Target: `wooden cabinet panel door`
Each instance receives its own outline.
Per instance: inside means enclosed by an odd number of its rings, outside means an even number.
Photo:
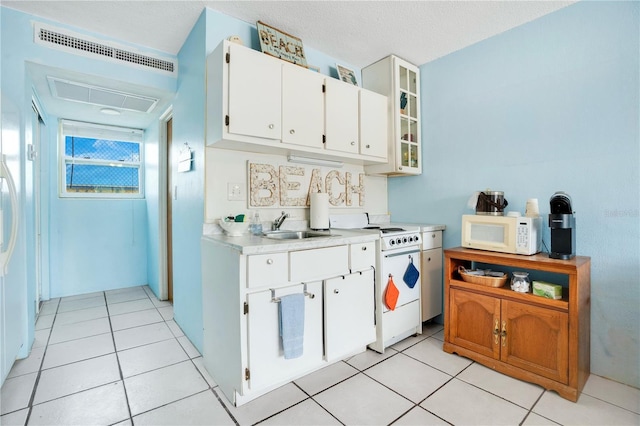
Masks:
[[[502,300],[502,317],[500,326],[506,333],[505,339],[501,339],[501,360],[512,365],[554,380],[564,383],[568,383],[568,313],[511,301]]]
[[[492,297],[470,292],[452,289],[450,291],[450,339],[451,343],[499,360],[500,352],[499,337],[495,332],[500,319],[500,300]]]
[[[228,97],[229,107],[229,132],[231,133],[271,139],[281,139],[281,102],[282,92],[281,71],[282,65],[279,61],[264,54],[256,51],[232,44],[230,48],[230,55],[228,85],[229,93]]]

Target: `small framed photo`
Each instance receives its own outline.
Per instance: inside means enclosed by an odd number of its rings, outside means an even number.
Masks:
[[[354,84],[352,85],[358,86],[358,84],[355,73],[354,71],[341,65],[337,64],[336,63],[336,68],[338,73],[339,79],[347,83]]]

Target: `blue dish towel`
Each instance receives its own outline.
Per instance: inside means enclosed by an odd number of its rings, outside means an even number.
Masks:
[[[280,297],[279,310],[280,333],[285,359],[291,359],[300,357],[303,353],[304,335],[305,297],[303,293],[297,293]]]

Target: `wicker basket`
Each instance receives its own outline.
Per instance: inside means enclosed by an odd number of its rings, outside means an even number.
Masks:
[[[486,275],[480,275],[469,273],[471,272],[476,272],[468,270],[462,266],[459,266],[458,271],[463,281],[475,284],[492,287],[500,287],[504,286],[507,280],[508,276],[505,272],[502,277],[497,277]]]

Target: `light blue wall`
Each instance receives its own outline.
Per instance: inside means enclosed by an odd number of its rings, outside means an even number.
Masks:
[[[146,203],[144,199],[130,200],[107,200],[57,199],[52,203],[50,217],[51,289],[51,297],[59,297],[143,285],[147,284],[147,222]]]
[[[3,6],[0,10],[1,67],[2,129],[2,148],[19,190],[20,226],[18,242],[0,293],[0,368],[0,382],[3,382],[16,357],[26,357],[33,341],[35,305],[35,290],[33,257],[34,249],[32,215],[26,209],[31,207],[32,199],[28,188],[30,167],[26,160],[25,145],[31,142],[31,100],[33,93],[33,85],[27,70],[27,62],[92,74],[105,78],[114,78],[171,92],[175,91],[177,79],[118,64],[74,55],[34,44],[32,20],[48,23],[61,27],[69,27],[9,9]],[[96,200],[82,201],[57,198],[57,117],[46,116],[46,135],[42,142],[48,144],[39,152],[43,163],[43,202],[49,209],[43,221],[49,240],[43,239],[49,255],[44,257],[45,265],[50,264],[50,271],[42,280],[51,287],[43,290],[43,295],[53,297],[97,291],[146,283],[146,255],[147,225],[145,200],[108,203]],[[10,221],[8,196],[4,184],[1,204],[5,214],[5,225]],[[120,45],[130,45],[141,52],[145,50],[118,39]],[[7,225],[4,234],[9,235]],[[149,50],[150,55],[159,53]],[[156,122],[150,117],[150,124]]]
[[[389,203],[393,219],[446,223],[444,247],[460,245],[460,216],[472,212],[465,206],[472,192],[488,188],[504,191],[511,208],[523,212],[527,198],[538,198],[545,225],[544,239],[548,247],[551,239],[545,216],[549,213],[549,198],[557,189],[570,193],[577,220],[577,255],[591,256],[591,372],[639,387],[640,343],[640,278],[639,83],[639,2],[581,2],[425,65],[421,66],[422,123],[424,172],[420,177],[389,179]]]
[[[50,116],[47,121],[50,148],[43,151],[42,161],[46,164],[48,172],[44,177],[50,183],[47,194],[49,205],[48,221],[50,265],[48,280],[50,284],[49,293],[51,298],[131,286],[147,284],[147,216],[145,200],[108,200],[59,198],[57,184],[58,180],[57,147],[58,117]],[[6,60],[16,67],[11,69],[23,76],[15,76],[25,84],[17,84],[31,91],[31,84],[24,78],[26,61],[85,73],[173,91],[177,85],[174,78],[124,65],[79,56],[40,46],[33,43],[33,29],[30,20],[47,21],[2,7],[3,19],[3,66]],[[16,80],[10,81],[7,75],[3,75],[3,87],[8,84],[15,84]],[[5,49],[4,41],[9,39],[10,34],[11,46]],[[120,45],[127,45],[125,41],[117,40]],[[148,123],[156,125],[151,117]],[[72,31],[83,32],[74,27]],[[57,26],[65,26],[53,22]]]
[[[174,101],[172,126],[173,130],[171,158],[175,162],[180,146],[187,142],[194,152],[193,171],[185,173],[175,173],[171,180],[177,188],[177,196],[172,202],[173,292],[174,318],[191,341],[200,351],[202,347],[202,312],[200,258],[199,242],[202,231],[204,204],[204,98],[205,25],[206,21],[204,12],[196,23],[178,55],[179,65],[178,92]]]

